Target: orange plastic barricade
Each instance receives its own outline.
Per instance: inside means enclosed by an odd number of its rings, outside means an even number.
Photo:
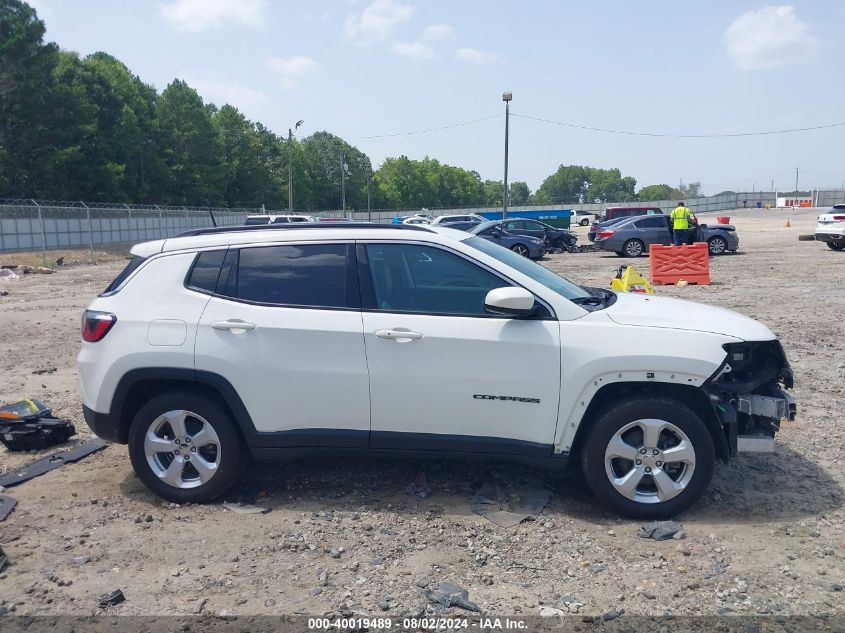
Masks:
[[[656,285],[668,285],[675,284],[679,281],[684,280],[690,284],[710,285],[709,264],[709,252],[708,245],[702,242],[691,245],[673,246],[651,245],[649,257],[650,263],[650,275],[652,283]]]

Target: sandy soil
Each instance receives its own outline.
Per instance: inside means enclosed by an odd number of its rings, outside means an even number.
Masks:
[[[659,293],[731,308],[764,321],[781,337],[796,375],[797,421],[784,425],[774,455],[743,456],[719,467],[712,487],[695,507],[680,517],[687,539],[659,543],[637,538],[639,523],[616,518],[597,507],[577,473],[561,475],[494,463],[341,460],[329,459],[254,468],[246,484],[265,493],[269,514],[241,516],[216,505],[177,507],[152,496],[133,475],[124,446],[116,446],[6,491],[20,500],[16,511],[0,527],[0,541],[11,563],[0,575],[0,607],[28,614],[85,614],[98,612],[96,595],[121,587],[128,600],[110,611],[118,614],[267,613],[431,613],[422,585],[447,580],[464,586],[484,611],[499,614],[537,614],[541,604],[590,614],[812,614],[845,612],[845,514],[843,510],[845,367],[843,344],[845,255],[796,237],[813,231],[815,212],[755,211],[730,212],[741,236],[741,253],[712,260],[712,286],[658,289]],[[34,275],[0,284],[0,347],[0,403],[36,396],[76,423],[81,438],[91,435],[81,416],[75,366],[80,312],[122,267],[118,263],[68,267],[53,275]],[[470,512],[471,486],[481,481],[547,487],[554,495],[540,517],[511,529],[500,528]],[[551,255],[543,263],[578,282],[608,286],[617,266],[631,261],[600,253]],[[403,490],[420,469],[425,473],[433,495],[420,501]],[[0,450],[0,472],[37,458]],[[34,371],[54,368],[56,373],[35,376]],[[647,259],[632,262],[647,270]]]

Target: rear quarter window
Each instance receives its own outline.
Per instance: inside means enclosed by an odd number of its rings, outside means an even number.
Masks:
[[[186,286],[190,288],[204,292],[214,293],[216,289],[221,269],[226,252],[225,250],[216,250],[214,251],[206,251],[199,253],[193,264],[186,281]]]
[[[134,256],[128,263],[122,271],[118,275],[100,295],[101,296],[109,296],[115,294],[121,286],[129,277],[137,269],[146,261],[146,258],[138,256]]]

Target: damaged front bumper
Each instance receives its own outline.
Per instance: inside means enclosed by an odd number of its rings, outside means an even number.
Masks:
[[[706,385],[717,414],[725,430],[731,455],[741,452],[774,452],[774,436],[780,429],[781,420],[794,420],[796,413],[796,402],[785,390],[793,388],[793,375],[779,340],[740,343],[724,345],[727,355],[723,364]]]

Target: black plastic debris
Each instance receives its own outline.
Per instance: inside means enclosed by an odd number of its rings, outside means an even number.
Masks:
[[[551,494],[545,489],[504,489],[496,484],[485,483],[480,486],[471,500],[471,508],[473,512],[482,516],[501,527],[512,527],[529,518],[536,518],[548,502]]]
[[[0,571],[1,573],[6,566],[8,561],[8,560],[6,555],[1,546],[0,547]]]
[[[116,589],[108,594],[104,594],[99,597],[98,607],[105,608],[116,605],[125,601],[126,599],[121,589]]]
[[[107,442],[96,437],[79,443],[71,449],[58,451],[29,464],[11,470],[0,476],[0,486],[11,487],[55,469],[65,464],[77,461],[108,446]]]
[[[638,536],[641,538],[648,538],[658,541],[667,540],[672,538],[683,529],[679,523],[672,521],[659,521],[645,524],[641,527]]]
[[[0,494],[0,522],[4,521],[9,515],[17,504],[17,500],[11,496]]]
[[[438,584],[430,587],[425,593],[426,598],[432,602],[448,608],[455,606],[474,612],[480,612],[480,608],[474,603],[469,600],[469,594],[467,590],[457,585],[446,582],[442,582]]]
[[[0,442],[11,451],[37,450],[65,442],[76,433],[75,427],[69,420],[53,416],[52,411],[39,400],[30,399],[7,405],[0,408]],[[48,373],[49,369],[42,372]]]

